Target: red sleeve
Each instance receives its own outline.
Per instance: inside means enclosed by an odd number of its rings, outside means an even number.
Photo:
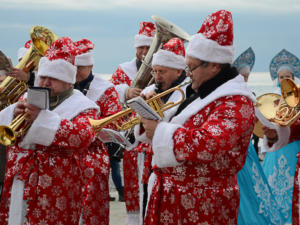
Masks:
[[[129,78],[121,68],[120,65],[115,72],[116,73],[113,73],[110,81],[115,85],[123,84],[127,84],[129,87],[131,84],[131,80]]]
[[[220,98],[219,105],[214,102],[205,107],[209,112],[205,112],[201,111],[192,118],[194,119],[187,122],[194,123],[198,120],[203,120],[203,114],[208,113],[207,119],[198,127],[193,129],[191,128],[180,128],[176,130],[173,136],[174,142],[174,152],[177,160],[180,161],[186,160],[191,161],[200,161],[203,163],[208,163],[222,158],[224,154],[228,154],[232,157],[239,157],[239,155],[243,154],[242,149],[247,149],[254,126],[254,108],[252,103],[248,98],[239,96],[235,96],[231,97],[226,97]]]
[[[56,133],[52,146],[57,146],[65,148],[76,149],[88,148],[94,139],[95,134],[89,122],[88,118],[97,119],[97,109],[90,109],[81,113],[72,120],[62,119],[59,128]]]

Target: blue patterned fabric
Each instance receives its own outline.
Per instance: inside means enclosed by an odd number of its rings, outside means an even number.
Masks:
[[[247,158],[245,164],[243,168],[238,174],[238,183],[240,190],[240,204],[238,218],[238,225],[279,225],[284,224],[284,220],[283,216],[280,211],[280,207],[278,206],[269,186],[266,178],[263,171],[256,152],[251,141],[248,149]]]
[[[296,77],[300,79],[300,61],[296,56],[284,49],[283,49],[276,55],[275,55],[271,61],[269,68],[272,81],[273,79],[274,81],[277,77],[277,73],[281,66],[286,66],[290,68],[291,68],[294,75]]]
[[[248,65],[250,67],[250,71],[252,70],[255,60],[255,54],[251,47],[250,47],[245,51],[234,61],[233,66],[237,68],[238,72],[239,71],[245,66]]]
[[[262,166],[267,179],[278,205],[281,207],[282,211],[281,211],[287,223],[292,223],[292,202],[294,179],[294,175],[296,167],[297,159],[296,155],[300,150],[300,141],[295,141],[274,152],[267,152]]]

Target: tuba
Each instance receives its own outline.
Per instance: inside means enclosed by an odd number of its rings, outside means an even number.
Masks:
[[[149,106],[157,113],[162,117],[164,116],[163,112],[179,104],[184,100],[185,96],[184,91],[180,88],[192,82],[188,81],[167,90],[161,93],[154,96],[146,101]],[[112,123],[116,126],[118,131],[125,131],[132,128],[141,122],[141,118],[139,116],[135,117],[123,122],[120,126],[117,121],[119,120],[123,120],[124,118],[128,118],[128,116],[134,111],[130,108],[128,108],[124,110],[108,117],[98,120],[89,119],[89,121],[91,125],[95,132],[96,133],[97,133],[103,128],[107,125]],[[181,95],[181,99],[180,99],[176,102],[170,102],[163,104],[161,102],[161,98],[166,95],[174,91],[180,91]]]
[[[142,62],[142,64],[134,80],[132,81],[131,86],[132,87],[143,89],[149,85],[151,83],[152,79],[152,75],[151,73],[152,69],[151,65],[153,54],[158,51],[159,48],[165,43],[172,38],[177,37],[181,39],[185,42],[189,41],[190,37],[188,33],[187,33],[179,27],[165,19],[154,15],[153,14],[152,19],[154,20],[156,27],[156,31],[153,42],[152,43],[148,52]]]
[[[299,119],[300,115],[300,87],[295,84],[293,80],[289,79],[285,79],[280,83],[281,89],[281,96],[277,94],[271,93],[265,94],[258,97],[256,106],[262,115],[268,120],[277,124],[281,126],[289,126]],[[254,130],[254,134],[262,138],[263,136],[262,125],[259,121],[255,126]]]
[[[37,68],[40,59],[45,53],[48,48],[53,42],[59,38],[55,33],[44,27],[40,26],[33,26],[30,30],[30,36],[32,44],[27,53],[23,58],[18,64],[16,68],[23,70],[25,72],[29,72],[32,68]],[[0,111],[9,105],[15,103],[19,99],[21,95],[25,93],[27,89],[26,83],[15,78],[8,76],[0,85]]]

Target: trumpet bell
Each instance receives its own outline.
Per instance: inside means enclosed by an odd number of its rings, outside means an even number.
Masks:
[[[17,136],[15,132],[13,132],[13,130],[8,126],[0,126],[0,144],[5,145],[3,146],[8,146],[14,144],[16,140]]]

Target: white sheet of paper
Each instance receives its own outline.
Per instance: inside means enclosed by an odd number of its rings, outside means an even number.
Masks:
[[[146,102],[142,97],[138,96],[138,97],[133,98],[127,101],[127,105],[131,108],[142,117],[147,118],[145,119],[156,120],[161,120],[161,118]]]

